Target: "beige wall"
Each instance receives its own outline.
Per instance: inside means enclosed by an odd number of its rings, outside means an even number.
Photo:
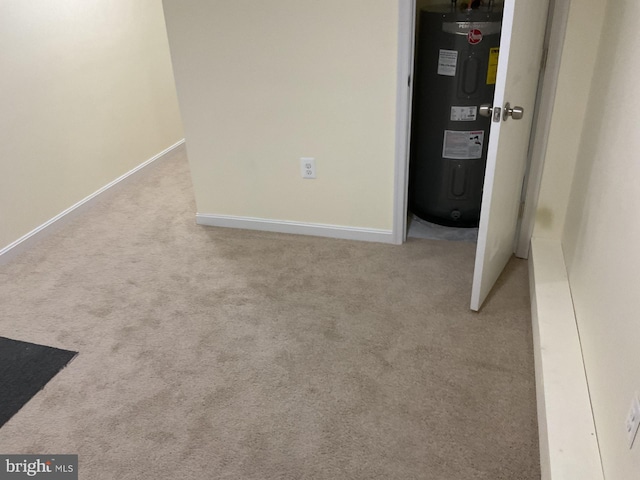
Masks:
[[[549,136],[535,222],[534,236],[560,240],[564,226],[566,211],[574,169],[578,153],[585,115],[587,111],[591,112],[590,99],[591,83],[602,27],[602,20],[607,3],[599,0],[570,1],[569,18],[565,37]],[[565,3],[571,0],[555,0],[559,3]]]
[[[171,50],[199,213],[388,230],[392,230],[396,98],[398,1],[382,0],[271,0],[265,3],[246,0],[164,0]],[[316,157],[317,180],[303,180],[300,173],[299,157]]]
[[[640,255],[637,249],[640,244],[640,163],[638,159],[640,144],[637,113],[640,108],[640,57],[637,52],[637,3],[632,0],[621,0],[605,13],[604,28],[596,65],[568,209],[563,242],[576,314],[578,319],[585,363],[606,478],[610,480],[640,479],[640,437],[633,450],[629,450],[623,423],[635,392],[640,393]]]
[[[181,127],[169,57],[161,0],[66,0],[62,2],[46,0],[5,0],[0,3],[0,161],[0,250],[11,243],[182,138]]]
[[[634,0],[621,0],[616,6],[595,0],[573,0],[571,7],[537,214],[534,236],[556,239],[562,242],[579,332],[605,475],[608,480],[629,480],[637,478],[640,471],[640,442],[630,451],[628,447],[624,423],[634,392],[640,392],[640,316],[640,258],[635,248],[640,242],[640,190],[638,186],[640,167],[636,153],[640,148],[636,110],[640,109],[640,92],[636,86],[640,77],[640,60],[635,47],[637,32]]]

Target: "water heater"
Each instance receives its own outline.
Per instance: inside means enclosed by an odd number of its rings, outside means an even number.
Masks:
[[[416,59],[409,186],[409,201],[411,212],[426,220],[447,226],[473,227],[478,226],[491,119],[480,115],[480,105],[493,102],[498,61],[502,11],[491,6],[473,9],[465,7],[460,9],[453,3],[451,7],[433,8],[420,12]]]

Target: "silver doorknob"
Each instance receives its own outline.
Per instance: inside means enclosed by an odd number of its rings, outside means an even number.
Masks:
[[[518,120],[523,118],[524,110],[521,106],[514,106],[513,109],[508,101],[505,105],[503,113],[503,120],[506,121],[510,115],[514,120]]]
[[[479,115],[485,117],[489,117],[489,118],[493,117],[493,122],[499,123],[502,118],[502,109],[499,107],[494,107],[490,104],[482,104],[479,108]]]
[[[481,104],[479,108],[479,115],[485,117],[491,117],[493,108],[491,104]]]

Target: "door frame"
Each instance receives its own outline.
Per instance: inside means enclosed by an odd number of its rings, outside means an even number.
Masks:
[[[520,258],[528,258],[530,241],[535,223],[535,217],[549,133],[550,119],[552,113],[569,10],[571,0],[551,0],[547,28],[549,34],[546,68],[540,80],[539,93],[535,107],[536,117],[531,138],[527,171],[524,180],[522,201],[524,202],[523,214],[514,243],[514,250]],[[409,161],[411,130],[411,121],[414,66],[415,25],[417,4],[415,0],[398,0],[398,59],[396,107],[396,139],[394,177],[394,197],[392,237],[395,244],[405,243],[407,232]]]
[[[398,0],[398,59],[396,105],[396,126],[394,180],[394,194],[392,240],[394,244],[401,244],[406,241],[407,227],[408,201],[409,162],[411,131],[412,98],[413,92],[414,66],[415,27],[416,17],[416,0]]]
[[[529,255],[531,241],[534,231],[536,213],[540,189],[554,106],[565,36],[569,14],[570,0],[550,0],[547,30],[545,37],[546,65],[540,79],[532,136],[529,152],[529,163],[525,175],[522,200],[523,208],[515,246],[515,253],[517,257],[527,259]]]

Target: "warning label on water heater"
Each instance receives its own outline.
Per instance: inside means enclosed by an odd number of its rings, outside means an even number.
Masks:
[[[451,109],[450,121],[475,121],[477,117],[477,106],[452,106]]]
[[[457,67],[458,52],[454,50],[449,50],[439,49],[438,67],[437,74],[447,76],[455,76]]]
[[[444,130],[443,150],[442,157],[452,159],[480,159],[482,156],[484,137],[484,131],[458,131]]]
[[[499,55],[499,48],[491,48],[490,50],[488,64],[486,84],[489,85],[496,85],[497,74]]]

